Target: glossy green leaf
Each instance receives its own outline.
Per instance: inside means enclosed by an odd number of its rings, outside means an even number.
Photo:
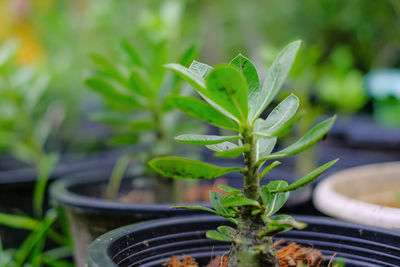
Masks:
[[[123,50],[128,56],[130,60],[131,63],[137,66],[142,67],[144,66],[143,62],[139,54],[135,48],[133,47],[134,46],[125,40],[121,42],[121,46]]]
[[[239,129],[237,125],[232,121],[217,110],[208,104],[202,101],[192,97],[170,96],[169,95],[168,100],[172,105],[179,109],[183,112],[193,117],[197,118],[206,122],[212,125],[219,127],[238,131]]]
[[[264,215],[269,216],[273,215],[274,214],[282,208],[282,207],[286,202],[289,196],[289,192],[279,193],[274,193],[273,191],[287,186],[288,184],[287,182],[282,180],[277,180],[279,181],[273,181],[266,185],[261,187],[261,194],[263,202],[265,206],[265,210]]]
[[[256,145],[257,159],[260,159],[266,157],[271,153],[275,146],[277,142],[277,138],[276,137],[273,137],[269,138],[259,138],[257,141]]]
[[[292,94],[282,101],[278,106],[273,109],[267,118],[261,125],[260,129],[257,130],[261,132],[267,137],[274,137],[285,125],[295,114],[299,106],[299,99],[294,95]]]
[[[296,220],[291,216],[289,215],[278,215],[273,218],[272,223],[287,225],[297,229],[301,230],[307,227],[307,224]]]
[[[207,238],[216,240],[221,241],[229,242],[233,241],[232,237],[230,237],[222,233],[212,230],[206,232],[206,236]]]
[[[275,136],[279,138],[282,137],[286,136],[291,130],[298,121],[302,118],[304,114],[304,110],[301,110],[298,112],[286,123],[284,125],[279,131],[275,132]]]
[[[194,60],[197,56],[199,51],[199,45],[196,43],[189,46],[189,47],[183,54],[180,58],[179,63],[184,66],[188,66],[191,65]]]
[[[260,207],[260,204],[255,200],[243,197],[238,196],[234,196],[229,198],[223,199],[221,203],[222,203],[223,207],[228,207],[245,206],[253,206]]]
[[[291,156],[299,153],[308,148],[314,144],[319,140],[325,136],[332,126],[336,118],[336,115],[320,123],[309,131],[306,134],[293,144],[286,148],[261,159],[260,161],[272,159],[276,159]]]
[[[204,211],[216,214],[218,213],[216,211],[206,207],[200,206],[172,206],[171,208],[183,209],[198,210]]]
[[[86,85],[102,95],[103,95],[104,98],[113,103],[117,103],[124,106],[132,108],[139,108],[143,106],[131,95],[126,95],[114,89],[110,84],[103,80],[95,78],[92,78],[85,81]]]
[[[208,65],[197,61],[193,61],[189,68],[189,70],[194,72],[201,76],[204,80],[212,70],[213,69],[212,67]]]
[[[235,214],[232,209],[229,208],[222,205],[223,195],[215,191],[211,191],[213,190],[209,191],[209,196],[211,205],[212,205],[216,212],[222,216],[228,216],[226,217],[232,216],[236,215]]]
[[[209,69],[207,65],[202,63],[197,62],[193,62],[191,66],[193,69],[189,69],[179,64],[172,63],[165,65],[165,67],[175,72],[185,80],[196,89],[202,98],[207,102],[215,109],[227,117],[236,121],[237,119],[231,114],[222,107],[214,102],[208,95],[208,91],[206,88],[206,83],[203,77],[208,76],[208,71]]]
[[[242,191],[238,189],[227,185],[221,184],[217,186],[219,187],[218,188],[228,193]]]
[[[312,171],[305,176],[297,180],[293,183],[285,187],[279,188],[272,190],[272,192],[282,192],[291,191],[305,186],[313,181],[330,167],[338,161],[338,159],[335,159],[323,165]]]
[[[260,87],[260,83],[258,75],[255,67],[251,61],[247,58],[240,54],[238,56],[233,59],[230,63],[232,65],[236,66],[243,74],[246,80],[248,87],[248,94],[250,95],[257,91],[259,91]]]
[[[199,92],[203,94],[206,94],[206,85],[205,81],[202,76],[198,73],[190,70],[184,66],[174,63],[170,63],[165,65],[166,68],[171,70],[178,74],[178,75],[186,81],[192,86]]]
[[[253,121],[259,117],[260,115],[271,102],[275,97],[279,91],[286,77],[290,70],[301,43],[301,41],[295,41],[286,46],[278,55],[273,64],[269,70],[262,86],[260,90],[253,93],[249,95],[249,104],[253,107],[249,116],[251,121]]]
[[[277,166],[281,164],[282,163],[278,161],[274,161],[273,163],[264,168],[264,169],[260,175],[260,180],[272,169]]]
[[[231,172],[237,171],[241,171],[242,169],[238,167],[221,167],[209,164],[196,160],[189,159],[177,157],[160,157],[152,160],[148,163],[154,170],[165,176],[180,179],[210,179],[218,177]]]
[[[207,88],[207,92],[205,95],[218,105],[228,112],[240,121],[245,122],[247,119],[248,108],[247,99],[247,94],[248,92],[247,85],[242,73],[234,67],[227,65],[220,65],[215,67],[209,74],[206,79]]]
[[[240,139],[240,136],[236,135],[237,136],[226,136],[206,135],[184,134],[186,135],[180,135],[174,138],[177,140],[181,142],[186,143],[198,145],[207,145],[223,143],[223,142],[227,141]]]
[[[230,237],[232,237],[235,233],[236,232],[235,229],[229,226],[221,225],[223,226],[219,226],[217,229],[219,232]]]
[[[233,150],[239,148],[239,146],[233,143],[227,141],[219,144],[210,145],[206,145],[207,148],[213,151],[218,152],[223,152]]]
[[[241,155],[245,152],[250,151],[250,149],[251,149],[249,144],[244,144],[246,145],[241,146],[228,150],[220,152],[215,153],[216,158],[217,157],[228,158],[235,158]]]

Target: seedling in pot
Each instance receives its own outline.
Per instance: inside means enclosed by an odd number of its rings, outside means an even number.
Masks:
[[[236,224],[236,228],[221,226],[215,231],[208,231],[207,237],[232,243],[229,255],[229,266],[279,266],[272,238],[276,234],[287,231],[293,228],[300,229],[306,228],[306,224],[297,221],[289,215],[275,215],[288,199],[290,191],[303,187],[310,183],[337,161],[337,159],[324,164],[291,184],[283,180],[272,181],[261,187],[260,182],[269,171],[280,163],[277,159],[293,156],[308,148],[325,136],[335,121],[335,117],[331,117],[315,126],[296,142],[280,151],[272,152],[278,139],[292,127],[299,101],[295,95],[291,94],[272,110],[266,119],[259,118],[262,113],[278,93],[290,69],[300,45],[300,41],[295,41],[282,50],[269,70],[262,86],[255,68],[250,60],[241,55],[233,59],[230,64],[223,64],[213,67],[194,61],[188,69],[180,64],[168,64],[167,68],[175,72],[192,85],[205,101],[183,96],[170,96],[168,99],[170,103],[189,115],[221,128],[233,130],[238,134],[227,136],[222,136],[189,134],[177,136],[177,140],[188,144],[204,145],[215,152],[217,157],[233,158],[243,154],[243,166],[231,167],[221,167],[190,159],[177,157],[158,157],[148,163],[154,170],[168,177],[179,179],[210,179],[232,172],[242,172],[244,188],[238,189],[227,186],[220,186],[225,195],[210,190],[210,199],[213,209],[199,206],[185,207],[191,209],[199,209],[219,215]],[[267,163],[266,168],[262,168]]]

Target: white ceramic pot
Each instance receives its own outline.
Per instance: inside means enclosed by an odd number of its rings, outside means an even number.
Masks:
[[[400,231],[400,201],[396,200],[395,192],[400,192],[400,162],[385,163],[366,165],[348,169],[338,172],[328,177],[318,184],[314,192],[313,201],[317,209],[326,214],[340,219],[366,225],[374,226],[388,229]]]

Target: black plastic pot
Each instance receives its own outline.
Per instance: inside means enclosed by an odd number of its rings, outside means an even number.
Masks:
[[[34,189],[37,177],[35,169],[29,168],[15,160],[8,158],[7,162],[11,164],[1,164],[10,169],[0,171],[0,212],[11,214],[33,215],[33,208],[32,201]],[[99,154],[86,156],[75,156],[77,155],[62,156],[59,163],[54,169],[49,179],[49,184],[61,177],[72,174],[94,169],[110,169],[113,165],[120,152],[116,151],[110,151]],[[17,248],[30,232],[23,230],[10,228],[0,225],[0,236],[5,248]],[[44,204],[43,210],[47,210],[49,206],[48,204],[47,191],[46,192],[46,197]]]
[[[159,266],[173,255],[181,255],[188,254],[195,258],[203,266],[208,263],[212,255],[220,255],[229,251],[229,244],[208,239],[205,236],[205,232],[221,225],[230,225],[227,221],[222,218],[214,216],[190,216],[178,218],[162,219],[123,227],[107,233],[97,239],[92,244],[88,253],[88,262],[91,267],[133,266],[150,267]],[[337,257],[345,258],[346,267],[375,267],[400,266],[400,233],[387,231],[343,222],[331,219],[319,217],[306,217],[298,216],[297,219],[308,223],[308,227],[301,231],[293,230],[279,235],[278,238],[296,242],[305,246],[312,246],[321,251],[328,261],[333,254],[337,253]]]
[[[78,174],[67,179],[63,179],[56,182],[51,186],[50,191],[51,197],[57,205],[61,206],[67,215],[71,229],[74,245],[74,253],[75,261],[78,266],[84,266],[86,261],[86,256],[87,250],[91,242],[99,236],[115,228],[138,222],[167,217],[204,213],[203,211],[170,208],[177,204],[149,204],[127,203],[100,198],[108,182],[111,172],[101,170]],[[122,192],[128,192],[134,188],[134,180],[140,177],[127,176],[123,179],[120,187]]]

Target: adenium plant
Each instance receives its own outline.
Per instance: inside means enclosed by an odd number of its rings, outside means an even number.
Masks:
[[[185,113],[215,126],[232,130],[237,134],[226,136],[186,134],[175,137],[178,141],[191,144],[202,145],[216,152],[216,156],[231,158],[243,155],[243,167],[221,167],[190,159],[172,156],[155,158],[148,163],[154,170],[166,176],[181,179],[210,179],[232,172],[242,172],[244,184],[242,190],[223,185],[219,186],[226,194],[210,191],[210,201],[213,209],[200,206],[194,206],[185,208],[204,210],[224,217],[237,227],[221,226],[215,231],[207,231],[207,237],[232,243],[229,255],[229,266],[279,266],[272,238],[276,234],[295,228],[300,229],[307,227],[305,223],[299,222],[289,215],[275,215],[288,199],[290,191],[300,188],[310,183],[338,160],[333,160],[319,167],[303,177],[290,184],[283,180],[276,180],[261,186],[260,181],[269,171],[280,163],[277,159],[288,157],[300,153],[324,137],[335,121],[335,117],[331,117],[315,126],[296,142],[279,151],[273,152],[277,139],[287,132],[294,124],[297,119],[296,114],[299,104],[298,98],[291,94],[274,108],[265,119],[259,117],[276,96],[290,69],[301,43],[300,41],[295,41],[284,48],[279,54],[268,72],[262,86],[255,68],[251,61],[240,54],[228,64],[222,64],[213,67],[194,61],[189,68],[176,64],[168,64],[167,68],[175,72],[192,85],[204,100],[202,101],[192,97],[169,96],[169,102]]]

